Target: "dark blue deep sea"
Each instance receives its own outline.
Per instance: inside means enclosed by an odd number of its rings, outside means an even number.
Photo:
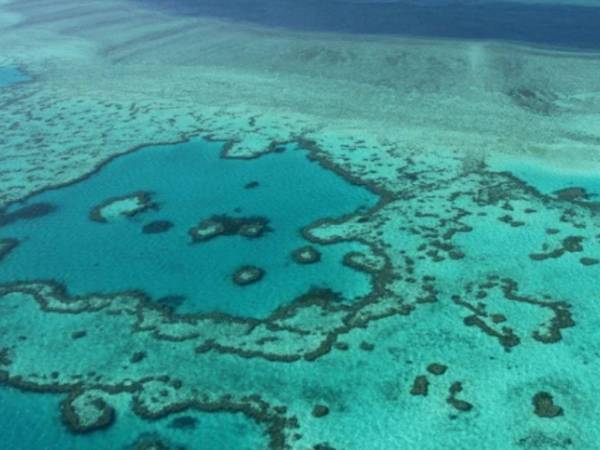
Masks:
[[[136,0],[173,13],[205,16],[297,30],[321,32],[394,35],[410,37],[516,41],[533,44],[588,49],[600,47],[600,8],[565,4],[527,4],[516,2],[504,2],[486,1],[479,2],[445,1],[393,1],[307,0]]]

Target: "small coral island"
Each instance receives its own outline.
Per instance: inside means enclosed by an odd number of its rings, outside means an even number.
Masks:
[[[241,267],[234,273],[233,278],[234,283],[240,286],[244,286],[256,283],[262,279],[265,273],[263,269],[253,266],[248,265]]]
[[[247,217],[232,217],[225,215],[215,215],[208,219],[201,222],[196,226],[191,228],[188,232],[194,243],[207,241],[222,235],[228,236],[239,235],[251,239],[260,237],[266,232],[273,231],[268,225],[270,221],[266,218],[257,216]]]
[[[144,191],[140,191],[117,197],[107,199],[98,205],[94,207],[90,213],[90,219],[97,222],[104,223],[109,223],[124,217],[133,217],[150,209],[157,209],[157,205],[152,200],[152,194]]]
[[[305,246],[292,251],[292,257],[295,262],[299,264],[311,264],[319,262],[321,258],[321,254],[318,250],[311,246]]]

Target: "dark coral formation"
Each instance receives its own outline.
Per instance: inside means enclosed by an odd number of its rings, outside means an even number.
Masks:
[[[523,87],[514,88],[508,91],[507,94],[512,101],[518,106],[522,108],[537,114],[548,115],[557,111],[559,107],[554,103],[557,99],[555,94],[551,92],[544,92],[523,86]]]
[[[8,238],[2,238],[4,239],[0,239],[0,262],[18,246],[20,242],[18,239]]]
[[[429,381],[425,375],[419,375],[414,378],[413,384],[410,390],[410,394],[414,396],[428,396]]]
[[[244,217],[231,217],[227,215],[215,215],[210,218],[199,223],[196,227],[192,227],[188,233],[194,243],[202,242],[210,240],[219,236],[226,236],[239,235],[250,239],[259,238],[265,233],[273,230],[269,226],[269,221],[267,218],[258,216]]]
[[[4,210],[0,210],[0,227],[6,226],[20,220],[33,220],[47,215],[53,213],[57,209],[56,206],[49,203],[35,203],[17,209],[11,212],[8,212]]]
[[[72,333],[71,334],[71,338],[75,340],[76,339],[80,339],[88,335],[86,330],[79,330]]]
[[[361,341],[360,345],[359,343],[359,348],[364,351],[368,351],[369,352],[374,350],[375,349],[375,345],[369,342],[365,341]]]
[[[157,220],[159,221],[154,221],[147,224],[143,226],[142,231],[145,234],[153,234],[164,233],[170,230],[174,225],[172,222],[165,220]]]
[[[513,347],[520,344],[521,338],[514,329],[505,324],[507,320],[506,316],[497,311],[493,312],[488,312],[488,304],[493,291],[496,299],[515,302],[534,306],[553,312],[553,317],[548,321],[541,323],[537,329],[531,330],[531,338],[544,343],[552,343],[557,342],[562,338],[561,329],[573,327],[575,323],[570,312],[570,305],[562,301],[554,301],[546,298],[542,300],[520,294],[518,290],[518,284],[514,280],[507,278],[501,279],[497,276],[491,275],[483,282],[477,284],[473,283],[467,285],[466,294],[473,297],[465,299],[457,295],[452,296],[452,300],[457,304],[464,307],[472,313],[463,319],[466,326],[475,326],[488,335],[496,338],[507,352]],[[498,329],[497,324],[502,324]],[[494,307],[498,307],[495,303]]]
[[[7,366],[11,364],[12,362],[9,355],[9,349],[5,347],[1,348],[0,349],[0,366]]]
[[[175,418],[171,420],[169,424],[169,428],[178,429],[194,429],[197,427],[198,421],[197,419],[191,416],[181,416]]]
[[[169,445],[164,439],[157,434],[153,433],[145,433],[140,435],[132,446],[127,448],[126,450],[184,450],[181,448],[174,448]]]
[[[554,418],[560,416],[564,414],[563,408],[555,404],[553,396],[549,393],[544,391],[540,391],[533,396],[532,401],[534,408],[534,413],[538,416],[544,418]]]
[[[559,258],[566,253],[573,253],[582,252],[584,249],[582,243],[585,237],[581,236],[568,236],[561,241],[561,246],[553,250],[542,253],[533,253],[528,256],[533,260],[539,261],[551,258]]]
[[[559,200],[572,202],[578,200],[584,200],[584,201],[589,199],[589,195],[585,189],[580,187],[569,187],[558,190],[553,193]]]
[[[244,187],[244,189],[254,189],[258,187],[260,185],[258,181],[251,181],[253,182],[248,182]]]
[[[145,351],[139,351],[137,352],[136,352],[131,356],[130,361],[133,365],[134,364],[141,362],[144,359],[146,358],[147,354]]]
[[[324,405],[320,404],[317,405],[316,404],[312,411],[312,415],[317,418],[321,418],[326,416],[328,415],[330,411],[328,407]]]
[[[76,393],[69,396],[66,400],[62,402],[61,408],[63,421],[67,424],[72,431],[79,433],[86,433],[109,427],[112,425],[115,419],[115,413],[114,408],[107,404],[105,400],[100,397],[93,397],[86,400],[84,405],[77,405],[73,404],[78,401],[80,394],[82,397],[86,393]],[[83,412],[78,410],[83,408]]]
[[[254,266],[247,265],[239,268],[233,275],[233,282],[240,286],[246,286],[255,283],[259,281],[263,278],[265,273],[264,270],[258,267]]]
[[[169,310],[173,311],[180,306],[185,302],[185,297],[178,295],[170,295],[157,299],[156,302],[157,304],[163,306]]]
[[[446,372],[448,368],[446,365],[438,363],[432,363],[427,366],[427,371],[432,374],[438,376],[442,375]]]
[[[296,249],[292,253],[292,257],[295,262],[299,264],[311,264],[319,262],[321,258],[321,253],[317,249],[312,246],[306,246]]]
[[[103,215],[103,210],[111,205],[122,201],[133,200],[137,201],[138,205],[130,209],[125,210],[119,213],[120,216],[127,217],[133,217],[149,210],[158,210],[159,206],[152,199],[152,193],[145,191],[139,191],[120,196],[108,198],[92,208],[89,215],[90,220],[101,223],[108,223],[109,219]]]
[[[457,399],[456,395],[463,391],[462,382],[453,382],[449,389],[449,395],[446,400],[448,404],[449,404],[459,411],[464,412],[470,411],[473,407],[472,404],[464,400]]]

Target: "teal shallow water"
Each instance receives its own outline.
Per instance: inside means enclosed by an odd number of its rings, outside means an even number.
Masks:
[[[374,205],[376,196],[309,161],[303,151],[292,148],[251,161],[221,159],[218,154],[222,145],[197,140],[185,144],[149,148],[116,159],[91,178],[64,188],[40,194],[29,200],[26,205],[46,203],[56,206],[55,212],[30,220],[18,220],[0,227],[0,237],[18,238],[22,242],[3,262],[0,268],[0,281],[52,279],[65,283],[71,293],[112,292],[133,289],[143,290],[153,297],[184,296],[181,312],[222,312],[243,316],[264,316],[280,305],[289,302],[312,287],[329,288],[351,300],[370,291],[370,278],[341,264],[344,253],[362,248],[359,244],[345,243],[318,247],[323,256],[320,263],[300,266],[291,259],[291,251],[308,243],[300,234],[301,228],[320,218],[345,214]],[[247,239],[240,236],[222,236],[206,242],[191,245],[188,230],[199,222],[216,214],[227,214],[234,217],[267,216],[273,230],[258,239]],[[88,219],[91,209],[108,198],[125,195],[140,190],[153,192],[160,209],[103,225]],[[262,281],[245,287],[234,285],[231,277],[238,267],[248,264],[265,269],[266,274]],[[156,220],[170,220],[175,226],[167,232],[158,234],[142,234],[143,225]],[[245,185],[256,180],[260,186],[245,190]]]
[[[0,421],[3,438],[2,448],[9,450],[81,450],[89,449],[106,450],[135,449],[134,443],[142,436],[147,437],[159,436],[174,448],[224,450],[236,449],[243,450],[254,450],[264,446],[265,439],[262,429],[255,423],[239,414],[204,413],[192,410],[170,415],[163,419],[151,422],[145,421],[132,414],[125,404],[117,413],[119,419],[113,427],[87,435],[80,435],[72,433],[62,424],[59,413],[62,396],[22,392],[11,388],[0,386],[0,402],[2,406],[0,413]]]
[[[476,183],[467,177],[439,187],[440,195],[432,196],[425,187],[412,225],[421,224],[442,234],[442,221],[426,222],[432,213],[441,215],[451,207],[469,212],[459,220],[473,229],[458,232],[451,241],[466,254],[462,259],[417,263],[420,275],[435,276],[441,292],[437,303],[418,305],[411,315],[376,321],[338,337],[348,348],[344,351],[333,351],[316,361],[302,360],[289,364],[212,352],[193,356],[177,351],[180,344],[169,342],[167,349],[146,345],[148,365],[161,359],[172,376],[188,375],[210,392],[227,388],[233,393],[263,392],[274,404],[285,403],[299,418],[306,436],[317,435],[307,449],[315,442],[331,442],[336,449],[485,449],[597,448],[579,444],[599,442],[593,427],[579,425],[598,413],[596,403],[594,355],[598,354],[597,338],[598,316],[596,296],[598,266],[581,265],[580,257],[600,257],[598,242],[588,238],[594,227],[580,228],[559,219],[566,209],[583,207],[537,196],[510,177],[489,172]],[[46,201],[57,204],[57,211],[36,220],[20,220],[2,228],[2,236],[30,227],[30,238],[5,259],[10,267],[20,252],[46,229],[47,241],[62,219],[78,225],[69,227],[74,257],[83,237],[93,235],[85,242],[104,258],[115,252],[106,240],[98,250],[99,230],[115,230],[107,235],[121,243],[124,237],[136,253],[144,250],[148,239],[165,239],[166,248],[174,247],[173,259],[184,251],[219,249],[225,254],[273,240],[289,262],[289,242],[306,244],[296,232],[306,218],[288,223],[306,194],[317,197],[309,182],[294,192],[279,177],[289,180],[301,173],[319,184],[338,204],[325,206],[341,214],[343,198],[360,198],[366,191],[352,186],[358,197],[346,197],[348,184],[336,177],[318,179],[324,172],[318,165],[307,163],[303,152],[291,149],[250,162],[218,159],[218,145],[195,142],[183,145],[151,148],[117,159],[97,175],[82,183],[38,196],[29,202]],[[198,429],[173,430],[168,424],[176,415],[150,424],[135,418],[122,400],[113,400],[119,417],[111,428],[79,439],[69,436],[58,422],[56,397],[14,394],[1,400],[27,418],[36,416],[36,404],[47,436],[30,448],[39,448],[52,440],[65,444],[61,448],[117,448],[134,440],[140,433],[153,432],[191,449],[265,449],[258,430],[235,416],[180,413],[198,418]],[[35,315],[33,305],[10,327],[28,335],[27,343],[59,333],[67,336],[72,329],[89,329],[87,338],[70,342],[65,373],[99,371],[110,374],[138,348],[135,331],[108,344],[82,315],[62,314]],[[240,206],[244,215],[267,215],[275,231],[254,242],[229,236],[190,247],[186,229],[209,214],[229,212]],[[89,222],[89,209],[108,197],[141,189],[153,190],[162,209],[111,224]],[[535,333],[546,330],[555,312],[534,302],[508,301],[502,283],[468,292],[468,282],[486,283],[492,273],[519,282],[519,293],[538,302],[565,300],[577,325],[561,328],[561,340],[549,344],[535,339]],[[488,312],[505,316],[503,323],[488,322],[496,330],[511,327],[522,342],[507,352],[496,338],[465,322],[477,304],[484,304]],[[529,253],[553,250],[567,236],[585,234],[584,250],[534,262]],[[469,195],[452,195],[460,189],[484,190],[488,178],[492,186],[510,184],[504,201],[476,204]],[[541,391],[550,392],[565,415],[551,419],[535,415],[531,398]],[[219,173],[219,204],[197,184],[205,169]],[[141,226],[154,219],[172,219],[176,226],[166,234],[142,235]],[[407,249],[409,255],[419,258],[420,236],[396,232],[397,249]],[[465,387],[458,397],[470,403],[472,410],[459,411],[448,403],[449,387],[458,381]],[[421,397],[410,393],[416,376],[428,376],[430,393]],[[400,225],[403,218],[412,219],[410,199],[391,215]],[[203,441],[206,428],[219,437],[222,430],[240,441]],[[322,402],[332,410],[326,418],[313,418],[311,410]],[[449,366],[446,375],[432,375],[425,367],[435,362]],[[287,271],[322,267],[334,246],[323,246],[324,262],[315,266],[289,266]],[[48,354],[42,368],[49,372],[64,365]],[[141,363],[136,375],[164,373],[162,364],[153,370]],[[173,184],[183,183],[194,202],[183,200]],[[361,280],[360,274],[350,271],[346,293]],[[172,158],[185,166],[172,171],[185,175],[170,181]],[[24,420],[10,441],[24,441],[21,435],[28,426]],[[524,225],[514,227],[499,218],[509,214]],[[109,319],[95,315],[105,326],[124,318],[117,316]],[[5,305],[8,318],[19,297]],[[249,190],[242,187],[250,181],[258,181],[260,186]],[[188,308],[205,305],[192,296]],[[346,273],[336,257],[331,267]],[[240,291],[269,284],[270,271],[263,282]],[[36,359],[38,353],[32,353],[16,363]],[[451,301],[456,292],[466,303]],[[546,234],[551,225],[559,230],[557,234]],[[211,257],[211,267],[218,267],[219,260]],[[166,176],[157,182],[156,171]],[[154,277],[164,276],[152,268]],[[36,259],[32,248],[27,257]],[[123,328],[116,324],[112,333]]]
[[[492,164],[492,169],[497,170],[508,171],[518,178],[536,189],[543,194],[551,195],[557,191],[569,188],[582,188],[591,196],[590,200],[598,200],[600,197],[600,176],[592,172],[584,172],[564,171],[557,168],[543,167],[533,161],[512,159],[508,160],[504,159],[495,164]]]
[[[17,68],[10,66],[0,66],[0,88],[5,87],[12,84],[29,80],[29,77]]]

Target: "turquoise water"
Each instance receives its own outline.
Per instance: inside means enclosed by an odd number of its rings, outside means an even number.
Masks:
[[[590,125],[600,100],[593,55],[569,51],[600,48],[600,8],[541,0],[507,2],[488,0],[137,0],[176,17],[139,12],[129,1],[114,9],[97,2],[23,0],[0,6],[0,16],[17,20],[0,44],[22,42],[5,57],[21,66],[0,68],[0,101],[8,112],[0,130],[0,198],[10,201],[36,189],[86,174],[76,163],[84,154],[109,155],[140,143],[161,142],[200,129],[240,144],[235,150],[255,148],[256,143],[309,138],[327,163],[377,187],[381,197],[309,159],[308,152],[290,143],[252,160],[222,158],[223,143],[199,139],[174,145],[153,145],[119,156],[79,181],[39,193],[0,211],[0,450],[145,450],[594,450],[600,448],[598,379],[600,350],[600,174],[581,163],[579,173],[561,165],[553,153],[563,142],[566,159],[571,141],[590,151],[596,131]],[[189,230],[215,215],[233,218],[224,234],[194,243]],[[153,206],[133,215],[100,214],[135,194]],[[71,294],[120,293],[113,299],[61,297],[51,284],[10,285],[33,280],[58,281]],[[328,245],[310,243],[301,230],[327,217],[340,219],[313,230],[315,238],[345,237],[345,242]],[[249,218],[269,225],[265,233],[251,238],[235,227]],[[196,24],[209,30],[204,54],[188,47]],[[339,292],[343,308],[329,296],[311,295],[280,311],[313,287]],[[180,314],[154,308],[123,291],[138,290]],[[242,287],[233,276],[249,265],[262,277]],[[295,262],[293,252],[310,245],[319,251],[314,261]],[[232,61],[240,47],[252,50],[257,66]],[[357,92],[352,104],[334,89],[338,86]],[[326,94],[297,99],[302,87]],[[184,314],[213,312],[236,315],[191,317]],[[471,89],[461,90],[457,77],[469,77]],[[230,20],[225,25],[181,15]],[[114,421],[103,421],[102,410],[115,412]],[[32,46],[39,36],[50,37],[47,45]],[[519,46],[518,42],[548,46],[542,50]],[[382,79],[362,78],[368,67]],[[393,36],[428,38],[427,44]],[[501,151],[514,140],[514,154]],[[143,446],[157,438],[164,446]],[[224,53],[218,66],[212,52]],[[474,144],[487,153],[472,154]],[[474,121],[472,133],[463,126]]]
[[[578,172],[549,167],[543,167],[538,163],[526,161],[503,161],[491,166],[493,169],[507,171],[536,189],[540,192],[546,194],[552,194],[559,190],[576,187],[584,189],[590,197],[589,200],[598,200],[600,197],[600,176],[590,171],[585,172],[581,171]]]
[[[192,410],[170,415],[163,419],[151,422],[145,421],[132,414],[125,405],[117,413],[119,420],[109,429],[86,435],[72,434],[62,423],[60,417],[60,403],[63,396],[48,394],[44,395],[19,391],[8,387],[0,386],[0,424],[2,424],[2,448],[9,450],[81,450],[89,449],[108,450],[133,448],[140,436],[157,437],[174,448],[185,448],[191,450],[228,450],[232,449],[253,450],[264,446],[265,439],[262,429],[252,421],[239,414],[204,413]],[[179,418],[191,418],[186,426],[176,428],[173,423]]]
[[[9,66],[0,67],[0,88],[16,83],[25,81],[29,80],[29,77],[17,68]]]
[[[156,299],[169,296],[184,297],[179,312],[221,312],[250,317],[265,316],[281,304],[286,304],[312,287],[332,289],[350,300],[369,293],[370,281],[367,276],[341,264],[344,253],[362,248],[358,243],[346,243],[318,247],[323,256],[318,264],[300,265],[293,262],[290,252],[309,243],[300,235],[301,228],[320,218],[340,216],[375,204],[377,197],[365,189],[351,184],[307,159],[305,152],[290,147],[284,153],[273,153],[252,161],[221,159],[219,155],[221,144],[198,140],[183,144],[148,148],[116,159],[88,180],[35,196],[24,206],[45,203],[56,207],[55,211],[39,218],[11,221],[0,229],[0,237],[18,238],[22,244],[2,261],[0,281],[52,279],[65,283],[71,293],[113,292],[134,289],[143,290]],[[191,244],[187,230],[215,214],[227,214],[233,217],[265,216],[273,230],[256,239],[247,239],[240,236],[223,236],[201,243]],[[90,210],[108,198],[129,194],[138,191],[150,191],[160,208],[104,225],[89,219]],[[261,282],[242,287],[232,283],[232,275],[242,265],[256,265],[266,272]],[[157,220],[168,220],[175,226],[164,233],[146,234],[141,231],[144,225]],[[259,186],[248,190],[246,184],[257,180]],[[24,207],[18,204],[9,213]]]

